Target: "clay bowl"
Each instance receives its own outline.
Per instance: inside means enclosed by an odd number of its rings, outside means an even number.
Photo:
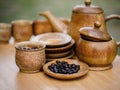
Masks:
[[[61,47],[54,47],[52,48],[46,47],[45,51],[47,52],[45,53],[59,53],[67,51],[73,48],[75,43],[75,41],[73,39],[68,45]]]
[[[65,61],[69,63],[69,64],[73,64],[80,65],[80,69],[77,73],[71,74],[63,74],[55,73],[49,70],[48,67],[50,65],[53,63],[56,63],[56,60],[49,62],[43,66],[43,69],[46,74],[52,77],[59,79],[72,79],[80,77],[88,73],[89,69],[88,65],[84,63],[74,59],[62,59],[58,61]]]
[[[50,53],[46,54],[46,58],[52,59],[65,57],[69,55],[73,52],[73,50],[69,50],[61,53]]]
[[[67,45],[71,42],[72,38],[68,35],[64,33],[59,33],[53,32],[55,33],[51,32],[53,33],[46,33],[35,36],[32,40],[33,41],[38,41],[46,44],[46,47],[58,47]]]

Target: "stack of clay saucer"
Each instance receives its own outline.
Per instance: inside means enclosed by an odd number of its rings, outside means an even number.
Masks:
[[[58,33],[54,32],[56,33],[50,32],[52,33],[46,33],[35,36],[32,41],[38,41],[42,42],[46,44],[46,50],[45,48],[46,52],[46,60],[49,61],[55,60],[58,59],[64,59],[71,58],[74,54],[73,49],[75,42],[68,34],[60,33]]]

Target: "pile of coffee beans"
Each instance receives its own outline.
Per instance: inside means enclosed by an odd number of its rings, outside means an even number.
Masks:
[[[80,69],[80,65],[72,64],[67,63],[69,62],[62,61],[58,61],[57,59],[56,63],[52,63],[52,64],[48,66],[49,70],[50,70],[55,73],[66,74],[70,74],[77,73]]]
[[[35,46],[36,47],[22,47],[18,49],[25,50],[38,50],[39,48]]]

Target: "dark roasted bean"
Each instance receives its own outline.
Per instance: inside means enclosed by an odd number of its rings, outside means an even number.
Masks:
[[[66,74],[71,74],[79,72],[77,71],[80,70],[80,66],[75,64],[70,64],[64,61],[58,61],[57,59],[56,64],[52,63],[49,67],[48,65],[48,69],[55,73]]]

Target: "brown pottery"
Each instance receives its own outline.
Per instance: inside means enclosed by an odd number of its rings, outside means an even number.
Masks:
[[[5,23],[0,23],[0,43],[8,43],[10,38],[11,38],[11,24]]]
[[[79,30],[81,37],[78,41],[76,45],[76,53],[79,59],[83,61],[89,65],[91,70],[103,70],[110,69],[112,67],[112,63],[116,56],[118,47],[120,44],[120,42],[117,43],[114,39],[113,37],[109,38],[109,41],[108,38],[109,37],[103,38],[103,35],[100,35],[99,32],[96,33],[97,35],[98,33],[101,38],[100,40],[99,38],[95,36],[94,38],[95,39],[91,39],[90,40],[91,36],[93,37],[94,34],[92,34],[93,32],[95,30],[101,27],[95,27],[97,26],[93,27],[95,28],[87,27],[82,28]],[[86,36],[82,33],[80,32],[83,32],[85,29],[85,33],[88,28],[89,30],[87,31],[92,31],[92,32],[89,32],[88,37],[86,34]],[[97,30],[100,31],[101,33],[101,30]],[[105,31],[104,33],[106,33]]]
[[[50,24],[47,20],[34,20],[33,23],[33,34],[36,35],[49,32],[52,32],[52,28]]]
[[[44,16],[48,19],[52,26],[53,28],[54,26],[55,31],[67,33],[77,42],[80,37],[79,31],[78,30],[82,27],[88,26],[92,27],[94,26],[94,22],[98,20],[101,24],[101,25],[100,29],[107,32],[106,22],[109,20],[114,19],[120,19],[120,15],[115,15],[117,14],[110,15],[106,17],[104,15],[104,10],[100,7],[95,5],[91,5],[91,1],[89,0],[85,0],[85,5],[78,5],[74,6],[72,12],[71,20],[69,24],[70,25],[67,25],[62,22],[50,13],[49,11],[41,12],[40,15]]]
[[[33,32],[32,27],[32,21],[26,20],[15,20],[17,21],[12,21],[12,28],[13,36],[15,40],[15,42],[25,41],[29,41],[30,37],[31,37]]]
[[[15,59],[16,63],[20,70],[21,71],[26,73],[30,73],[39,72],[42,68],[46,61],[45,54],[45,44],[38,42],[33,42],[26,41],[22,42],[16,43],[15,47],[16,49]],[[27,49],[27,50],[23,48],[37,48],[38,49],[29,50]]]
[[[77,41],[80,37],[79,31],[78,30],[82,27],[88,26],[93,27],[94,25],[94,23],[97,19],[101,24],[101,25],[100,29],[104,31],[107,31],[106,23],[108,20],[115,19],[120,19],[120,15],[115,15],[115,14],[107,16],[106,18],[104,15],[104,10],[100,7],[95,5],[91,5],[91,1],[89,0],[85,0],[85,5],[77,5],[74,7],[72,11],[71,22],[68,28],[68,35],[69,33],[71,37]]]

